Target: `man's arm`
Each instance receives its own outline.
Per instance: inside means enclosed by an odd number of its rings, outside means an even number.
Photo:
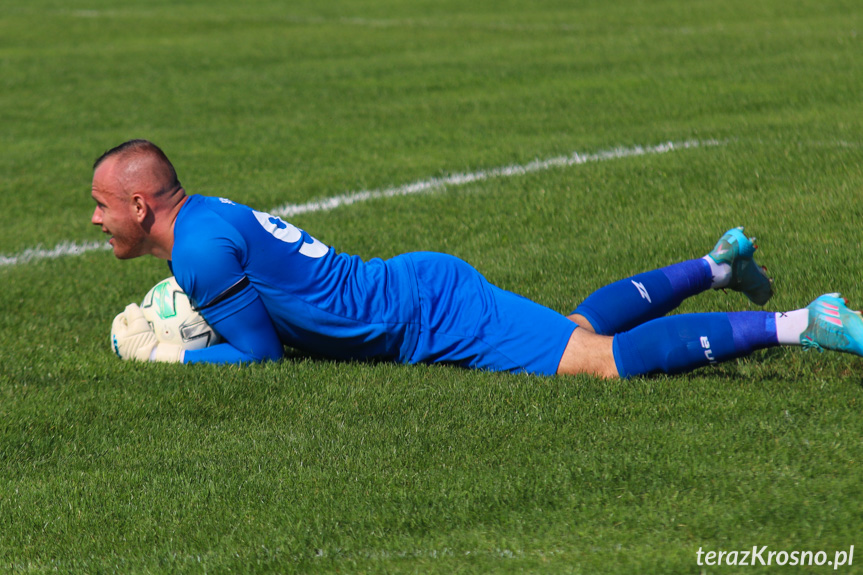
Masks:
[[[284,349],[267,311],[260,298],[256,296],[252,302],[239,311],[209,324],[228,342],[198,350],[186,350],[183,359],[183,363],[216,363],[220,364],[257,362],[280,359],[284,353]]]
[[[227,342],[200,350],[186,350],[182,362],[187,363],[243,363],[280,359],[284,353],[283,346],[263,301],[246,274],[245,264],[249,250],[245,238],[237,227],[207,208],[199,206],[196,211],[194,203],[190,212],[175,223],[175,241],[170,265],[177,281],[212,328]]]

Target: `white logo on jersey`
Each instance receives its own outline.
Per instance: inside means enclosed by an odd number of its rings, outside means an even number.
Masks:
[[[715,358],[711,349],[710,342],[706,336],[702,336],[700,339],[701,345],[704,350],[705,356],[711,364],[717,363],[716,362]]]
[[[636,282],[633,280],[631,280],[633,284],[638,290],[642,298],[647,300],[649,303],[653,303],[645,287],[642,283]]]

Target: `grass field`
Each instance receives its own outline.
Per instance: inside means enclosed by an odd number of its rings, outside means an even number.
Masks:
[[[839,572],[863,573],[863,358],[779,348],[686,376],[608,382],[586,377],[541,378],[436,367],[337,363],[294,354],[281,362],[244,368],[129,364],[109,352],[108,333],[113,316],[170,272],[154,258],[120,262],[101,249],[51,259],[32,250],[104,241],[89,221],[91,162],[106,149],[132,137],[150,138],[166,149],[189,193],[226,196],[264,210],[368,190],[387,190],[462,173],[482,173],[562,156],[690,142],[701,145],[485,178],[427,193],[378,199],[297,215],[291,221],[336,248],[370,258],[417,250],[446,251],[470,262],[498,284],[567,314],[590,291],[617,278],[704,254],[728,227],[746,224],[778,286],[768,310],[801,308],[822,292],[840,290],[857,306],[863,305],[863,202],[863,8],[854,0],[451,1],[341,0],[307,1],[32,0],[6,3],[0,11],[0,487],[0,571],[80,573],[522,573],[828,573],[833,566],[699,566],[697,553],[767,546],[769,551],[859,551]],[[739,293],[708,292],[683,304],[683,312],[752,309]]]

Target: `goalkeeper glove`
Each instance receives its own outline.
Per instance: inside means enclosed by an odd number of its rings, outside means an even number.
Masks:
[[[111,333],[111,345],[117,356],[125,360],[173,362],[182,362],[183,350],[181,346],[175,344],[159,343],[153,330],[140,308],[137,304],[132,303],[127,306],[124,311],[117,315],[113,321]]]

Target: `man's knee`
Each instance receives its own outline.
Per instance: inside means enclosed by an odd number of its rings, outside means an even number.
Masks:
[[[583,373],[606,378],[614,378],[619,376],[614,359],[613,350],[613,337],[598,335],[586,329],[578,328],[573,332],[561,358],[557,372],[559,374],[578,374]]]

